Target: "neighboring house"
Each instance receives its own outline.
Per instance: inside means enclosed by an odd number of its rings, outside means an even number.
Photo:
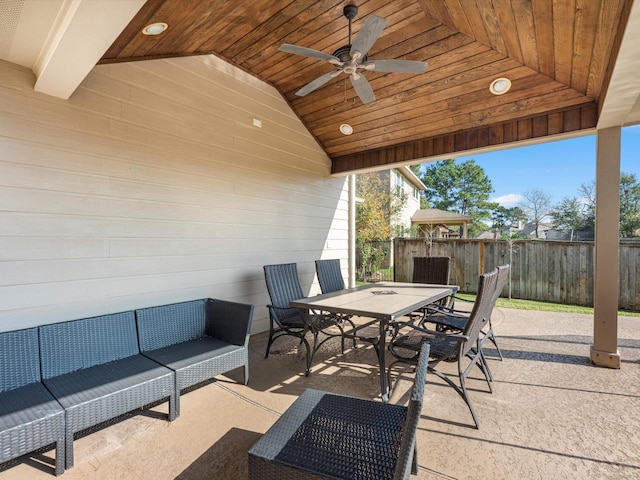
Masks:
[[[535,238],[542,239],[547,239],[547,231],[551,230],[552,226],[549,224],[538,223],[538,235],[536,238],[536,226],[534,222],[530,222],[525,224],[523,228],[520,231],[523,237],[531,239]]]
[[[391,226],[393,231],[400,232],[405,232],[409,230],[412,225],[412,217],[416,211],[420,209],[420,192],[427,189],[426,185],[413,172],[407,165],[396,169],[384,170],[378,172],[381,178],[388,178],[388,184],[389,192],[394,192],[399,195],[404,195],[406,199],[400,214],[391,220]]]
[[[418,226],[419,230],[419,236],[433,238],[468,238],[468,225],[473,222],[473,217],[452,212],[436,209],[420,209],[415,212],[411,219],[412,224]]]
[[[427,189],[426,185],[420,180],[408,166],[404,166],[396,169],[391,170],[391,176],[392,187],[396,188],[396,193],[406,195],[407,200],[398,218],[395,219],[395,227],[402,227],[405,232],[412,226],[412,218],[416,211],[420,210],[420,192]]]

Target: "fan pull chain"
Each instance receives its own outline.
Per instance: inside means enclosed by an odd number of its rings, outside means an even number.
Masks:
[[[347,78],[348,76],[345,72],[344,77],[344,97],[343,99],[344,103],[348,103],[347,94]],[[351,103],[355,104],[356,100],[353,97]]]

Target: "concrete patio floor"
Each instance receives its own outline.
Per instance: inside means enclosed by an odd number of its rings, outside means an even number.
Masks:
[[[624,317],[619,318],[619,348],[623,363],[620,371],[591,366],[588,353],[592,338],[593,316],[499,309],[494,312],[494,326],[505,360],[489,360],[495,378],[492,395],[477,371],[469,382],[470,394],[481,423],[481,430],[474,429],[469,409],[453,390],[433,375],[429,376],[422,418],[417,435],[419,454],[419,479],[640,479],[640,318]],[[317,353],[310,378],[303,375],[304,356],[291,339],[280,339],[273,347],[274,353],[264,361],[266,335],[251,337],[250,386],[237,383],[243,378],[239,370],[187,393],[181,399],[181,416],[173,423],[166,422],[167,403],[134,414],[75,440],[75,466],[64,473],[63,479],[247,479],[247,451],[306,387],[369,398],[379,398],[379,382],[374,351],[370,346],[339,353],[339,341],[331,340]],[[53,450],[6,464],[0,468],[0,480],[51,479]],[[392,401],[402,403],[411,385],[411,370],[404,371],[395,385]]]

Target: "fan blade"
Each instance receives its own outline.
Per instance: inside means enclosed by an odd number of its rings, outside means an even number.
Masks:
[[[425,72],[429,63],[425,62],[406,60],[392,60],[372,60],[362,65],[366,71],[370,71],[404,73],[413,73],[417,74]]]
[[[351,82],[356,92],[360,98],[364,105],[375,101],[375,96],[373,91],[369,83],[363,75],[357,73],[350,75]]]
[[[350,50],[350,54],[353,60],[364,57],[380,35],[386,24],[386,19],[374,15],[370,15],[363,26],[358,33],[355,40],[352,45]]]
[[[279,47],[279,50],[285,52],[321,60],[329,62],[336,65],[342,65],[342,62],[338,58],[334,56],[321,51],[289,44],[284,44]]]
[[[306,95],[317,89],[341,73],[340,69],[323,75],[310,82],[306,85],[296,92],[296,95],[301,97]]]

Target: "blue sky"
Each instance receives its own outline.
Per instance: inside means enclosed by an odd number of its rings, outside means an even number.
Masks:
[[[579,197],[579,189],[581,184],[590,182],[595,179],[596,136],[588,136],[470,156],[458,157],[458,161],[473,159],[483,168],[493,184],[494,191],[491,200],[509,208],[518,204],[524,191],[538,189],[550,195],[552,204],[558,203],[565,197]],[[640,181],[640,125],[622,129],[621,171],[625,173],[634,173]]]

